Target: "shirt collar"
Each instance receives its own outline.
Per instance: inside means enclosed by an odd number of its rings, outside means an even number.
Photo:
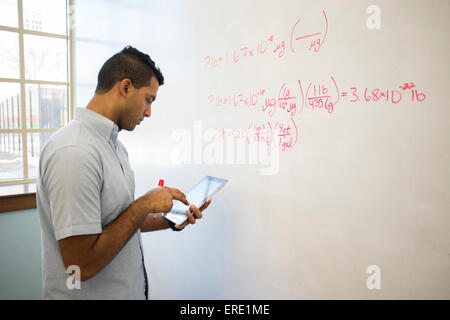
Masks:
[[[86,108],[76,108],[75,113],[75,119],[84,122],[95,131],[100,134],[100,136],[115,143],[117,139],[118,135],[118,126],[111,120],[103,116],[98,113],[93,111]]]

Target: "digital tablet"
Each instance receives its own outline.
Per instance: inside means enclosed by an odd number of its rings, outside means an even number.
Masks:
[[[198,209],[210,198],[216,193],[224,187],[228,180],[211,176],[205,176],[202,180],[195,185],[191,190],[186,193],[185,192],[187,200],[190,204],[194,204]],[[176,224],[182,224],[187,218],[186,211],[190,208],[184,204],[180,201],[174,200],[173,206],[171,211],[164,214],[164,217]]]

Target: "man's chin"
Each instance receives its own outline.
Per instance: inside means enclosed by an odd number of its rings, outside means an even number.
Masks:
[[[122,127],[119,126],[119,130],[118,128],[119,131],[123,130],[128,131],[133,131],[136,127],[136,125],[132,126]]]

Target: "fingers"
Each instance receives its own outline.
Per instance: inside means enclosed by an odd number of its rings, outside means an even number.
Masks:
[[[186,209],[186,215],[190,224],[195,224],[196,222],[196,218],[195,218],[193,213],[188,209],[187,211]]]
[[[190,209],[193,215],[196,219],[201,219],[203,216],[203,214],[201,210],[196,207],[196,206],[192,204],[191,206],[190,204]]]
[[[180,224],[176,224],[175,227],[179,229],[184,229],[185,226],[189,224],[189,221],[188,220],[184,221],[180,226]]]
[[[201,211],[205,210],[210,204],[212,200],[212,198],[208,199],[199,209]]]
[[[161,188],[164,188],[169,191],[173,198],[180,201],[186,205],[190,207],[189,208],[186,212],[187,220],[179,226],[177,223],[176,227],[180,229],[184,228],[187,224],[195,224],[197,219],[202,219],[203,215],[202,211],[206,209],[210,204],[212,200],[210,197],[200,208],[198,208],[194,205],[190,205],[186,198],[185,194],[178,189],[165,186]]]
[[[187,221],[191,224],[195,224],[197,219],[201,219],[203,216],[202,212],[196,207],[194,205],[190,205],[189,209],[187,210],[186,211]]]
[[[175,188],[165,187],[166,188],[169,190],[173,197],[175,199],[180,201],[186,205],[189,206],[189,202],[187,200],[185,194],[178,189]]]

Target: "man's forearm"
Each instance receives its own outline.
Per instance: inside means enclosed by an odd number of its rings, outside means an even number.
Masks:
[[[190,205],[184,194],[176,188],[164,187],[152,189],[148,192],[139,198],[134,202],[112,222],[105,226],[100,234],[91,234],[68,237],[58,241],[60,251],[66,268],[71,265],[78,265],[81,270],[81,281],[86,280],[95,275],[107,265],[120,251],[135,233],[143,226],[144,231],[157,230],[169,227],[168,222],[164,221],[162,216],[156,217],[149,227],[142,222],[149,218],[149,213],[162,212],[168,211],[172,208],[174,199],[180,201],[186,205]]]
[[[119,252],[137,231],[148,213],[144,207],[137,201],[135,201],[116,219],[103,228],[102,232],[97,238],[88,253],[86,258],[88,262],[87,265],[88,270],[82,271],[88,278],[93,276],[105,267]]]

